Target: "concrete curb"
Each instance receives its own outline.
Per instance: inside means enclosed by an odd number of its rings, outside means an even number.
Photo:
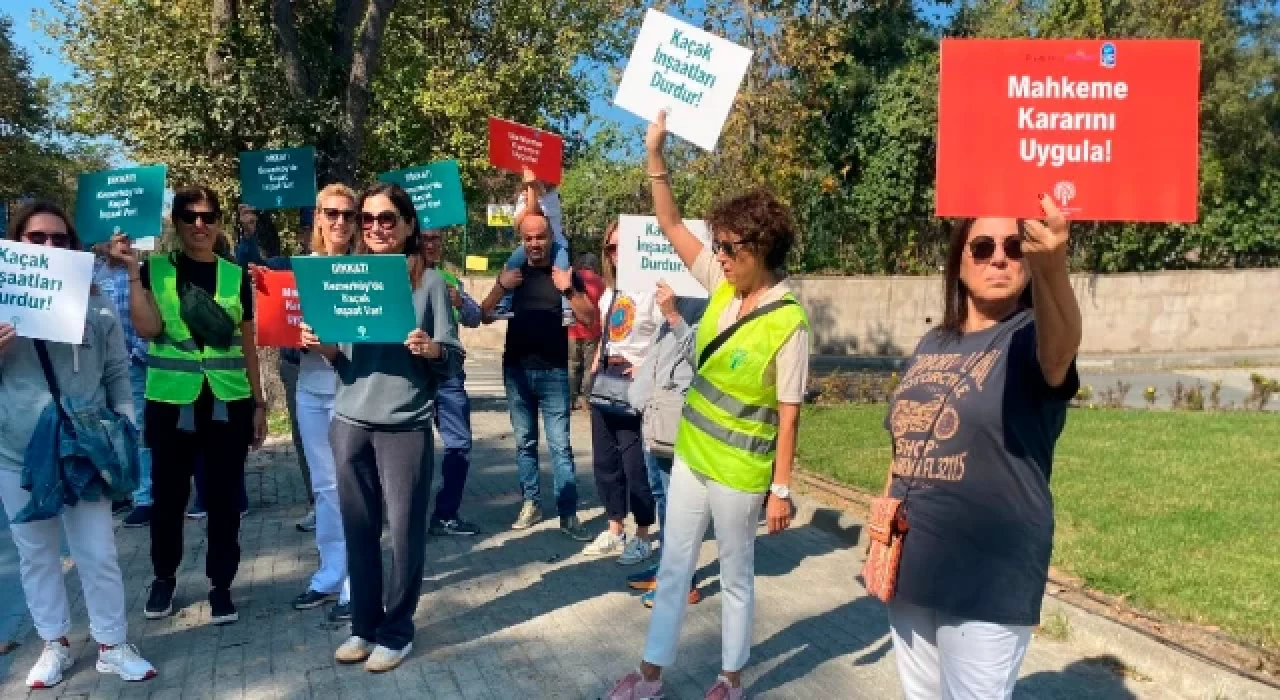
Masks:
[[[1051,595],[1045,595],[1042,611],[1043,617],[1058,616],[1066,620],[1069,641],[1091,655],[1114,657],[1122,663],[1126,672],[1161,689],[1168,689],[1189,700],[1280,700],[1280,691],[1222,666],[1209,663],[1160,639],[1084,609]],[[797,512],[794,521],[797,525],[807,524],[835,536],[862,556],[860,537],[865,520],[862,514],[831,505],[830,500],[850,501],[863,507],[870,503],[870,495],[811,474],[796,471],[798,485],[803,492],[795,499]]]

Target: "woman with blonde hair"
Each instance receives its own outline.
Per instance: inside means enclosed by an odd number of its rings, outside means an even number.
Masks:
[[[315,501],[315,536],[321,564],[311,579],[308,589],[293,600],[293,607],[300,610],[318,607],[337,597],[337,604],[329,614],[331,621],[350,619],[350,589],[347,573],[346,545],[337,489],[336,466],[329,436],[337,384],[337,374],[320,353],[303,349],[301,355],[295,402],[299,432],[311,478],[311,486]],[[335,183],[324,187],[318,194],[310,250],[312,256],[338,256],[351,254],[357,242],[357,195],[349,186]]]

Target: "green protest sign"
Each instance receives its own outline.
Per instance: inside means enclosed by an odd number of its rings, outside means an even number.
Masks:
[[[409,283],[407,261],[403,255],[332,256],[296,256],[291,259],[304,320],[324,343],[403,343],[414,328],[418,326]]]
[[[458,163],[450,160],[379,174],[378,180],[399,184],[411,197],[422,229],[439,228],[467,223],[467,216]]]
[[[162,164],[81,174],[78,178],[76,213],[76,226],[81,242],[87,245],[109,240],[117,232],[123,232],[133,239],[160,236],[167,167]]]
[[[315,171],[315,148],[308,146],[300,148],[240,152],[240,175],[241,201],[259,210],[314,207],[317,193]]]

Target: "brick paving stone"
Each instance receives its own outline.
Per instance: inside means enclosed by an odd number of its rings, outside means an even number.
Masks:
[[[468,359],[468,385],[473,397],[474,450],[462,515],[482,527],[479,537],[430,538],[414,652],[399,670],[379,676],[333,662],[333,651],[348,635],[348,626],[327,623],[324,610],[294,611],[288,602],[305,588],[318,561],[313,537],[292,527],[308,508],[291,444],[278,438],[250,458],[246,471],[251,510],[241,527],[242,564],[233,592],[242,621],[219,629],[208,624],[204,523],[186,521],[185,558],[179,572],[175,617],[149,622],[142,615],[151,575],[147,529],[117,529],[117,540],[131,628],[130,639],[157,665],[159,678],[133,685],[97,674],[78,578],[66,577],[74,618],[75,669],[53,694],[28,692],[23,680],[41,648],[26,611],[7,525],[0,517],[0,641],[15,640],[20,645],[0,658],[0,698],[306,699],[421,698],[464,700],[507,698],[598,698],[612,680],[637,666],[650,614],[623,584],[623,575],[638,568],[580,556],[583,545],[558,533],[547,456],[543,451],[543,506],[548,520],[525,532],[509,530],[520,506],[510,428],[495,353],[476,353]],[[752,660],[745,673],[755,698],[887,698],[899,693],[883,605],[866,597],[853,579],[861,559],[831,534],[802,525],[779,535],[759,537],[757,548],[757,606]],[[668,698],[700,698],[718,672],[720,657],[720,599],[713,538],[702,546],[699,576],[706,600],[688,610],[678,660],[666,675]],[[1070,679],[1021,691],[1018,698],[1179,698],[1176,689],[1100,674],[1062,675],[1084,655],[1069,644],[1035,639],[1022,672]],[[605,527],[591,474],[589,417],[575,411],[572,421],[582,518],[593,531]]]

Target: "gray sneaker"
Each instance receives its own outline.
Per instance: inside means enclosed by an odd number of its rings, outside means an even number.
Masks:
[[[577,516],[560,517],[560,531],[572,539],[581,542],[590,542],[592,538]]]
[[[525,501],[521,511],[516,521],[512,524],[512,529],[519,530],[527,529],[540,522],[543,518],[543,514],[541,509],[535,501]]]

